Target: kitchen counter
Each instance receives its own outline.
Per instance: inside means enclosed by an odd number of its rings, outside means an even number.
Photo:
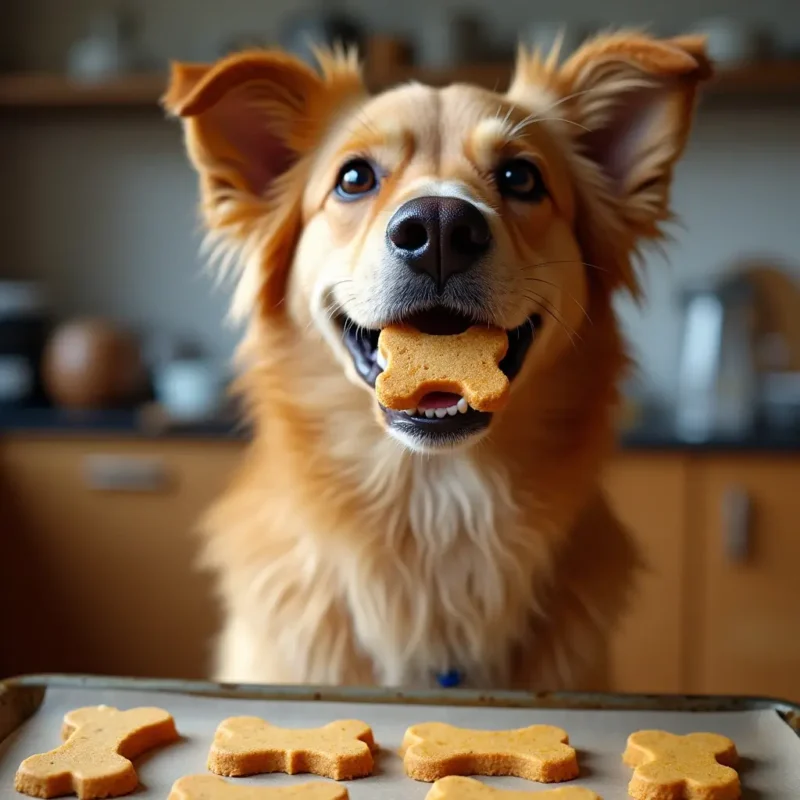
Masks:
[[[46,407],[0,408],[0,435],[69,436],[115,436],[148,438],[249,439],[249,430],[246,423],[231,416],[192,424],[172,425],[152,422],[145,413],[137,409],[110,409],[78,412]],[[800,429],[787,432],[769,429],[758,430],[745,437],[731,438],[717,438],[704,442],[686,442],[679,438],[666,422],[649,422],[620,432],[620,445],[623,450],[646,451],[731,452],[800,453]]]
[[[648,424],[628,429],[620,433],[620,444],[623,450],[654,451],[667,451],[745,453],[751,452],[778,453],[800,453],[800,429],[782,430],[764,427],[756,429],[747,435],[736,437],[715,437],[705,441],[687,441],[679,437],[667,423],[648,423]]]
[[[196,423],[178,425],[155,421],[139,408],[129,408],[76,411],[46,407],[0,407],[0,435],[73,436],[115,436],[149,438],[219,438],[248,439],[248,430],[246,424],[231,417],[224,417]]]

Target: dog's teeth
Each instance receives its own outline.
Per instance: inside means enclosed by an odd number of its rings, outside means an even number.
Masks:
[[[456,406],[459,413],[466,414],[469,408],[467,401],[462,396],[459,400]]]
[[[447,408],[437,408],[436,410],[435,408],[435,413],[436,417],[440,419],[444,418],[447,414]]]
[[[433,409],[426,409],[424,413],[427,418],[433,418],[435,415],[435,410]]]
[[[383,370],[385,370],[387,366],[387,361],[385,357],[381,354],[379,350],[376,350],[374,355],[377,365]]]
[[[447,414],[451,416],[455,416],[458,412],[458,405],[454,405],[449,407],[446,410]]]
[[[406,409],[402,412],[408,415],[411,416],[415,414],[417,409],[415,408],[410,408],[412,409]]]

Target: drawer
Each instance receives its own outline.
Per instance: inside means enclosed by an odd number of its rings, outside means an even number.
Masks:
[[[16,587],[12,594],[29,598],[21,612],[38,610],[32,637],[44,636],[53,643],[50,669],[145,676],[202,677],[207,673],[208,641],[218,621],[207,576],[196,569],[198,542],[196,527],[208,505],[222,492],[241,454],[242,443],[207,441],[46,440],[31,438],[14,438],[0,443],[0,477],[13,512],[14,553],[36,582]],[[17,656],[24,661],[25,647],[21,642]],[[11,598],[2,598],[6,609]]]

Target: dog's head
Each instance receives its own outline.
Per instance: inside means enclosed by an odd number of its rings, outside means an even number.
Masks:
[[[401,322],[435,334],[456,333],[477,322],[505,328],[510,349],[501,366],[512,380],[512,399],[572,346],[598,302],[608,304],[615,289],[637,290],[631,259],[640,241],[660,237],[659,225],[669,217],[668,195],[673,166],[688,137],[697,86],[710,72],[701,41],[690,38],[662,41],[635,34],[619,34],[593,39],[562,65],[521,52],[511,87],[505,95],[461,84],[439,90],[412,83],[375,96],[367,94],[353,56],[321,56],[319,73],[284,53],[262,52],[239,54],[211,66],[176,65],[165,105],[185,120],[188,151],[200,175],[205,222],[216,241],[242,267],[233,309],[266,325],[290,326],[298,337],[316,329],[330,348],[329,360],[370,393],[381,370],[376,341],[384,325]],[[427,449],[476,438],[492,423],[491,415],[465,408],[456,395],[427,397],[413,413],[380,410],[379,419],[388,430],[411,447]]]

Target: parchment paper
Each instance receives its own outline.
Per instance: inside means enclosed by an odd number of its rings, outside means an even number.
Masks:
[[[505,709],[354,704],[214,698],[133,690],[50,687],[40,711],[0,745],[0,797],[21,799],[12,787],[15,770],[25,757],[57,747],[62,718],[67,711],[83,706],[105,704],[125,709],[137,706],[160,706],[173,714],[183,739],[179,743],[153,751],[139,759],[136,766],[142,784],[133,797],[166,799],[173,782],[184,775],[206,772],[207,753],[217,724],[230,715],[255,715],[284,727],[315,727],[343,717],[360,719],[371,725],[381,748],[374,777],[346,783],[352,800],[423,800],[431,786],[406,779],[397,751],[407,726],[428,721],[441,721],[465,727],[504,729],[544,723],[562,726],[579,752],[582,777],[569,784],[590,787],[606,800],[624,800],[631,771],[620,761],[628,734],[638,729],[657,728],[680,734],[698,731],[718,732],[734,739],[743,761],[740,771],[745,800],[800,800],[800,740],[773,710],[709,713]],[[318,779],[311,776],[266,775],[229,780],[261,786],[284,786]],[[555,788],[511,778],[480,779],[494,786],[535,792]]]

